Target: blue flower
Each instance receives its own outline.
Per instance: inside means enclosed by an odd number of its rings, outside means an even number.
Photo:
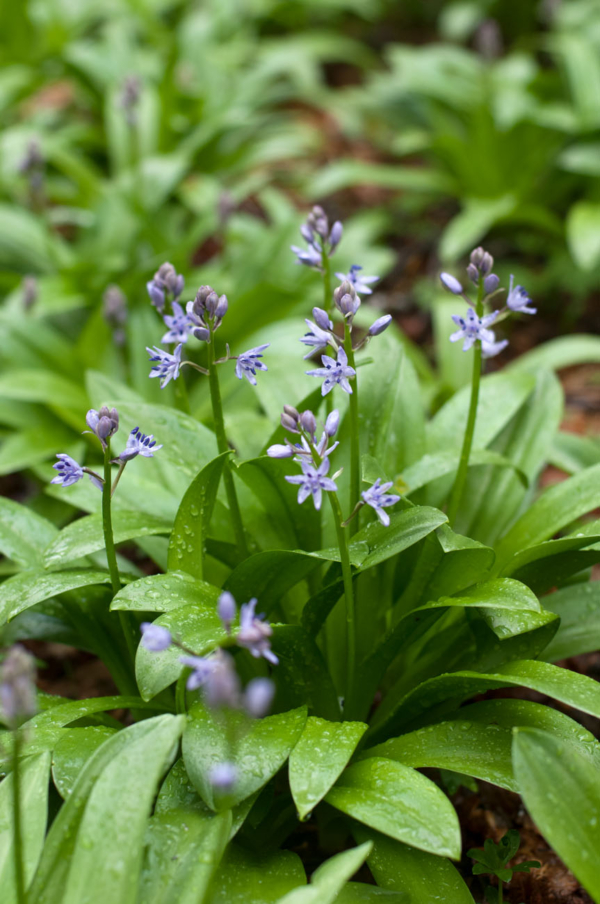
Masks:
[[[393,494],[387,494],[387,492],[393,485],[391,481],[382,484],[379,477],[374,484],[367,490],[362,493],[362,498],[365,503],[374,509],[380,522],[385,526],[389,526],[390,522],[389,515],[384,510],[385,508],[393,505],[399,501],[401,496]]]
[[[271,705],[275,691],[275,686],[271,680],[267,678],[258,677],[250,680],[246,688],[244,696],[244,708],[248,714],[254,718],[261,718],[267,713]]]
[[[360,275],[359,271],[363,270],[362,266],[356,265],[352,265],[348,273],[336,272],[336,277],[342,281],[349,281],[354,287],[356,292],[360,294],[372,294],[372,290],[369,285],[378,281],[380,277],[373,275]]]
[[[232,594],[226,591],[224,591],[219,597],[217,605],[217,612],[225,630],[229,634],[231,631],[231,626],[237,615],[237,606],[234,598]]]
[[[176,348],[173,355],[157,347],[152,348],[146,347],[146,351],[150,354],[150,361],[156,361],[160,363],[153,366],[150,373],[150,378],[158,377],[162,379],[161,385],[161,389],[165,387],[171,379],[178,379],[180,368],[182,364],[181,359],[182,344],[180,343]]]
[[[196,690],[204,685],[214,670],[215,664],[214,659],[210,658],[192,655],[179,656],[179,660],[183,665],[192,670],[187,680],[186,685],[187,689],[191,691]]]
[[[348,380],[349,377],[354,377],[356,373],[354,369],[348,365],[348,360],[347,355],[343,347],[339,347],[336,360],[327,355],[323,355],[321,359],[324,367],[305,372],[307,374],[324,380],[322,388],[322,395],[324,396],[330,392],[337,383],[346,393],[351,394],[352,390]]]
[[[285,477],[286,481],[290,483],[299,485],[297,501],[301,505],[311,494],[316,511],[320,510],[322,502],[322,491],[334,492],[338,489],[333,479],[327,477],[330,463],[327,456],[317,468],[312,461],[301,460],[300,463],[303,474]]]
[[[157,446],[153,435],[146,435],[141,432],[137,426],[131,432],[128,437],[125,449],[118,456],[119,460],[126,462],[134,458],[138,455],[145,457],[153,457],[154,452],[162,448],[162,444]]]
[[[484,358],[490,358],[499,354],[504,348],[508,346],[508,340],[504,340],[497,342],[495,340],[495,335],[492,330],[486,332],[491,333],[492,339],[482,339],[482,354]]]
[[[213,788],[223,792],[227,792],[231,790],[235,784],[237,777],[237,769],[233,763],[225,761],[217,764],[211,767],[209,775],[209,780]]]
[[[247,649],[256,658],[263,657],[276,666],[279,662],[278,657],[272,652],[269,638],[273,632],[269,623],[265,621],[263,616],[256,616],[255,611],[258,599],[254,598],[240,608],[240,629],[236,638],[237,645]]]
[[[141,643],[149,652],[160,652],[165,650],[171,645],[172,639],[171,634],[167,628],[148,622],[142,622],[140,628],[142,635]]]
[[[305,265],[314,269],[320,270],[322,260],[320,248],[314,242],[309,242],[306,250],[294,245],[290,246],[297,258],[297,263]]]
[[[461,295],[463,292],[463,288],[461,284],[455,277],[448,273],[442,272],[440,275],[440,279],[445,288],[451,292],[456,295]]]
[[[304,356],[305,359],[309,358],[317,350],[325,349],[330,343],[334,348],[338,348],[331,333],[321,328],[320,326],[309,319],[305,319],[305,322],[309,328],[309,332],[299,339],[300,342],[310,347],[308,354]]]
[[[527,292],[521,285],[513,286],[515,276],[511,275],[510,280],[509,292],[507,300],[507,306],[511,311],[516,312],[530,314],[536,314],[538,309],[528,306],[531,300]]]
[[[491,345],[495,342],[495,336],[493,332],[487,328],[498,317],[498,312],[494,312],[484,317],[479,318],[473,309],[469,308],[465,318],[456,315],[452,315],[452,320],[461,328],[450,336],[450,342],[456,342],[464,338],[463,351],[468,351],[478,339]]]
[[[193,319],[186,313],[178,302],[174,301],[172,302],[173,315],[164,315],[163,320],[168,329],[160,341],[165,344],[178,343],[186,343],[191,332],[198,326],[198,322]]]
[[[385,331],[392,321],[392,315],[383,315],[374,322],[371,326],[368,331],[369,336],[375,336],[380,334]]]
[[[267,371],[267,367],[261,360],[263,351],[268,348],[270,344],[264,344],[246,351],[237,357],[235,372],[238,379],[242,380],[245,375],[251,385],[256,385],[256,370]]]
[[[86,472],[84,468],[80,465],[71,457],[65,453],[57,454],[58,462],[53,465],[53,468],[58,471],[58,475],[51,480],[51,483],[60,485],[65,488],[70,486],[81,480]],[[103,481],[95,475],[88,472],[88,475],[91,481],[98,489],[103,490]]]

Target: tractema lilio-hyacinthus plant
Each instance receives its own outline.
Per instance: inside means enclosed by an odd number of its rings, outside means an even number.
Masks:
[[[415,367],[390,317],[361,303],[374,281],[357,266],[333,279],[331,263],[343,230],[316,207],[301,228],[306,246],[293,251],[323,282],[323,305],[313,310],[304,335],[295,319],[263,328],[250,349],[234,355],[225,342],[229,300],[205,285],[184,305],[184,279],[166,263],[148,284],[148,294],[167,331],[148,337],[149,376],[176,386],[175,407],[148,404],[125,385],[97,374],[89,379],[101,406],[86,413],[91,466],[61,451],[49,491],[90,513],[59,530],[31,509],[3,499],[0,542],[17,571],[0,586],[0,612],[9,649],[0,676],[3,719],[0,747],[5,778],[0,785],[0,876],[5,901],[32,904],[168,904],[263,904],[434,901],[463,904],[474,901],[454,862],[461,858],[460,825],[442,778],[454,772],[519,792],[542,832],[597,901],[600,883],[595,857],[600,841],[600,746],[575,718],[549,705],[513,698],[471,699],[504,687],[526,687],[576,710],[600,716],[600,689],[596,681],[552,663],[599,646],[600,586],[589,581],[589,567],[600,560],[600,522],[584,518],[600,505],[600,465],[585,466],[583,445],[568,445],[572,476],[541,493],[535,484],[553,449],[560,449],[561,385],[544,363],[553,350],[538,350],[500,373],[483,374],[483,361],[503,348],[490,326],[535,313],[525,290],[512,284],[504,295],[488,252],[476,248],[468,266],[473,298],[452,274],[441,274],[444,286],[467,305],[452,336],[472,358],[472,381],[428,418]],[[34,692],[34,664],[17,641],[53,636],[95,653],[110,669],[120,695],[73,701]],[[117,551],[124,542],[136,544],[155,573],[142,575],[134,558]],[[309,837],[316,847],[306,868],[297,852]],[[351,880],[366,860],[376,884]],[[117,709],[132,715],[119,721],[109,714]]]

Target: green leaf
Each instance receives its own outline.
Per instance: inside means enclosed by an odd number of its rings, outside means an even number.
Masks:
[[[59,261],[63,265],[69,262],[70,254],[66,245],[55,233],[50,232],[43,218],[24,208],[6,204],[0,204],[0,266],[5,270],[37,274],[54,271]]]
[[[224,761],[232,761],[237,770],[237,780],[232,792],[226,796],[229,807],[240,802],[265,785],[278,771],[285,762],[302,733],[307,717],[306,707],[254,721],[250,724],[249,729],[238,741],[232,751],[222,724],[199,700],[189,711],[189,720],[183,740],[183,757],[189,776],[201,797],[211,809],[219,809],[210,780],[210,771],[216,765]],[[241,714],[232,714],[232,720],[245,720]]]
[[[596,336],[583,334],[573,334],[554,339],[537,346],[519,357],[508,366],[508,373],[529,372],[534,373],[543,369],[556,370],[582,363],[597,363],[600,359],[600,338]]]
[[[420,773],[401,764],[382,758],[371,758],[356,763],[347,769],[325,798],[328,803],[350,816],[408,845],[443,856],[459,859],[461,850],[460,832],[457,815],[445,794],[430,780]]]
[[[514,211],[516,204],[516,198],[512,195],[505,195],[497,198],[466,198],[463,202],[463,208],[450,222],[444,230],[439,248],[439,253],[442,260],[453,262],[482,241],[493,225],[511,215]]]
[[[191,604],[196,604],[203,608],[215,607],[221,590],[213,585],[197,580],[187,573],[172,571],[166,574],[153,575],[139,579],[123,587],[111,602],[111,609],[156,612],[165,612]]]
[[[323,862],[312,875],[310,885],[290,892],[278,900],[277,904],[331,904],[339,900],[338,895],[346,883],[361,867],[372,848],[372,842],[367,842],[355,848],[344,851]]]
[[[518,551],[502,570],[503,574],[507,576],[525,572],[529,574],[535,574],[529,567],[533,562],[541,573],[543,569],[547,569],[552,566],[551,562],[539,561],[554,557],[566,552],[583,549],[588,546],[600,542],[600,521],[595,521],[586,524],[570,535],[554,540],[548,540],[523,550]]]
[[[0,586],[0,625],[9,621],[19,613],[33,606],[42,601],[71,590],[93,585],[110,584],[110,577],[106,572],[76,570],[53,573],[49,573],[42,571],[26,571],[7,579]]]
[[[52,759],[52,776],[57,789],[62,798],[66,799],[71,792],[78,776],[92,754],[110,737],[115,733],[115,729],[99,725],[66,729],[62,731],[54,748]]]
[[[407,896],[400,892],[387,891],[376,886],[357,882],[348,882],[339,893],[335,900],[335,904],[408,904]]]
[[[305,882],[306,878],[300,858],[293,852],[285,850],[261,856],[253,855],[236,845],[229,845],[205,904],[274,904],[280,897]]]
[[[548,539],[567,525],[600,505],[600,464],[575,475],[545,491],[517,521],[503,538],[496,548],[497,556],[497,567],[503,567],[518,552]]]
[[[426,455],[402,473],[402,479],[408,486],[407,494],[408,494],[447,474],[454,474],[458,467],[459,455],[458,450],[454,452],[439,452]],[[513,469],[524,487],[528,486],[527,476],[509,460],[493,450],[480,449],[474,450],[469,460],[469,468],[487,465]]]
[[[78,559],[100,550],[105,547],[102,519],[101,515],[89,515],[74,521],[62,530],[56,539],[47,549],[45,555],[45,568],[52,568],[71,560]],[[170,533],[171,528],[170,523],[147,514],[138,512],[114,511],[113,516],[113,530],[115,545],[136,538]]]
[[[271,646],[279,658],[276,674],[277,687],[276,706],[281,709],[288,709],[308,704],[312,714],[331,720],[338,720],[340,716],[340,706],[336,690],[322,654],[314,639],[299,625],[275,625]]]
[[[406,845],[361,826],[354,833],[358,840],[369,839],[374,841],[374,848],[369,857],[367,862],[379,886],[385,889],[406,893],[409,904],[474,904],[474,901],[464,881],[452,863],[443,857],[433,855]]]
[[[14,370],[0,377],[0,394],[2,398],[13,399],[25,402],[35,402],[53,406],[58,406],[83,412],[88,406],[87,397],[81,386],[54,372],[40,369],[33,370]]]
[[[422,600],[434,600],[444,596],[451,596],[478,582],[483,582],[488,576],[495,559],[494,550],[468,537],[461,536],[453,531],[445,523],[435,531],[442,555],[423,591]]]
[[[561,858],[595,900],[600,899],[600,874],[597,868],[597,856],[600,849],[600,789],[598,781],[598,767],[561,740],[544,732],[530,729],[517,731],[514,742],[514,770],[526,807],[542,833]]]
[[[26,886],[28,885],[35,871],[43,847],[48,815],[48,796],[50,756],[47,752],[37,756],[24,759],[20,761],[21,781],[21,792],[20,803],[22,818],[23,866]],[[18,904],[14,870],[13,805],[13,787],[14,779],[11,773],[0,784],[0,887],[3,893],[2,898],[3,904]]]
[[[300,819],[305,819],[330,789],[345,768],[367,727],[364,723],[354,722],[331,722],[318,718],[310,717],[298,742],[290,755],[289,764],[289,774],[290,788]]]
[[[30,508],[4,497],[0,497],[0,552],[12,560],[18,565],[24,568],[31,568],[40,567],[43,563],[43,551],[55,537],[57,533],[55,526]]]
[[[600,648],[600,582],[593,581],[587,583],[568,586],[544,597],[542,602],[546,608],[560,617],[560,626],[555,636],[543,652],[543,658],[547,661],[553,662],[570,657],[596,651]]]
[[[197,475],[186,492],[180,504],[171,533],[169,543],[168,566],[170,571],[183,571],[198,579],[202,579],[204,574],[205,543],[224,466],[232,452],[225,452],[206,465]]]
[[[427,506],[415,506],[400,512],[392,512],[389,527],[385,526],[376,521],[370,523],[355,535],[352,545],[367,544],[368,552],[357,569],[363,571],[384,561],[415,544],[447,521],[446,515],[438,510]]]
[[[378,164],[369,163],[352,159],[337,161],[320,170],[310,183],[306,194],[311,197],[318,197],[331,194],[344,188],[360,185],[374,185],[393,190],[400,190],[434,192],[448,192],[449,184],[446,176],[434,170],[405,166]]]
[[[582,269],[586,271],[592,271],[600,262],[600,204],[585,200],[581,200],[572,205],[568,211],[566,223],[566,234],[568,246],[575,263]]]

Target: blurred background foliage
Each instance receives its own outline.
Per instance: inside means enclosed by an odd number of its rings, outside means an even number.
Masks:
[[[465,372],[448,351],[435,278],[441,265],[451,267],[481,241],[495,254],[503,281],[511,273],[526,284],[541,313],[523,345],[580,328],[596,330],[600,321],[600,0],[216,0],[21,0],[4,4],[0,43],[0,291],[5,298],[0,314],[0,474],[40,464],[61,448],[80,442],[81,409],[89,406],[82,375],[88,370],[125,381],[144,401],[166,400],[149,376],[145,346],[157,342],[161,328],[145,294],[145,283],[165,259],[186,275],[185,301],[203,282],[229,295],[228,340],[251,345],[266,323],[304,315],[320,297],[319,279],[294,263],[289,249],[308,206],[318,201],[347,228],[335,264],[342,271],[355,262],[384,277],[374,303],[395,312],[408,337],[430,352],[429,309],[433,309],[448,391],[462,384]],[[106,289],[116,285],[127,300],[126,323],[107,321]],[[415,345],[411,352],[426,385],[436,381],[426,355]],[[196,414],[206,416],[201,387],[193,399]],[[239,390],[233,380],[226,391],[235,397]]]

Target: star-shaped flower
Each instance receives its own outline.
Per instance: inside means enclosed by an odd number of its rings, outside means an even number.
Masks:
[[[325,396],[333,389],[336,384],[340,386],[346,393],[352,394],[352,390],[348,378],[354,377],[356,373],[354,369],[348,365],[348,360],[347,355],[343,347],[339,347],[336,360],[327,355],[321,357],[323,367],[305,372],[307,374],[324,380],[322,388],[322,395]]]
[[[244,375],[252,385],[256,385],[256,370],[267,371],[267,367],[261,360],[263,351],[269,347],[268,343],[263,345],[253,348],[239,355],[237,359],[235,371],[237,378],[242,380]]]
[[[171,379],[178,379],[181,363],[182,342],[176,348],[173,355],[157,347],[151,348],[146,348],[150,355],[150,361],[155,361],[159,363],[152,367],[150,374],[150,378],[158,377],[162,380],[161,385],[161,389],[165,387]]]
[[[173,315],[164,315],[163,320],[168,329],[161,339],[162,344],[182,343],[186,343],[190,334],[198,324],[197,319],[193,319],[186,313],[178,302],[174,301],[172,303]]]
[[[493,332],[487,328],[498,317],[498,312],[494,312],[489,315],[479,318],[473,309],[469,308],[464,318],[457,315],[452,315],[452,320],[461,328],[450,336],[450,342],[456,342],[464,338],[463,351],[469,350],[477,340],[491,344],[495,342],[495,336]]]
[[[335,492],[337,487],[333,479],[327,477],[330,464],[329,458],[327,456],[317,468],[312,461],[303,460],[299,461],[303,473],[300,475],[286,476],[286,482],[299,485],[297,501],[301,505],[311,494],[316,511],[320,509],[322,502],[322,491]]]
[[[522,286],[518,285],[513,287],[514,277],[512,274],[510,278],[509,293],[507,299],[507,306],[511,311],[516,312],[530,314],[537,314],[537,309],[529,306],[531,300],[527,292]]]

